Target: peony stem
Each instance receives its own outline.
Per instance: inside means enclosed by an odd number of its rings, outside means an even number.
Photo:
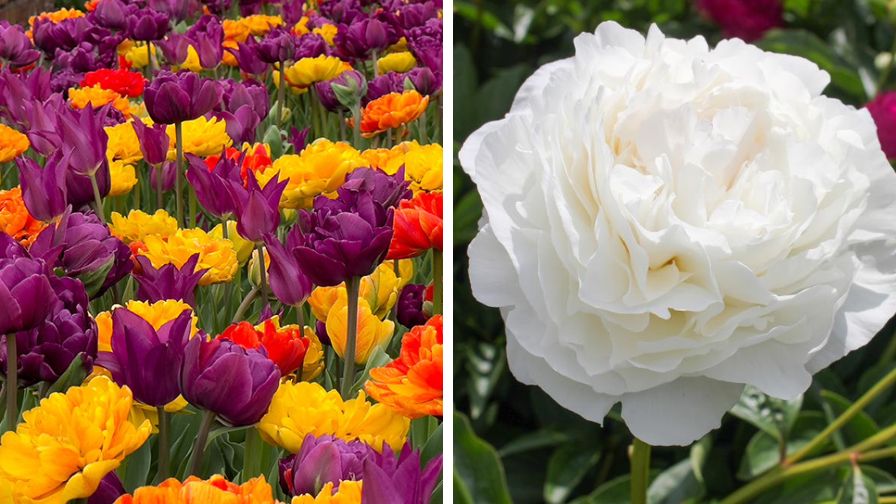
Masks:
[[[215,413],[207,409],[203,414],[201,426],[194,446],[190,472],[190,475],[198,475],[201,468],[203,456],[209,433],[215,418]]]
[[[835,419],[824,429],[806,444],[790,456],[783,461],[782,465],[787,466],[792,465],[804,458],[822,445],[830,435],[837,431],[845,425],[856,415],[878,396],[896,382],[896,369],[893,369],[857,400],[838,417]]]
[[[443,311],[443,277],[442,252],[437,249],[432,249],[432,271],[434,284],[433,295],[433,314],[441,314]]]
[[[158,443],[158,453],[159,459],[157,473],[157,479],[160,483],[170,476],[170,451],[169,428],[169,416],[162,405],[157,407],[158,417],[159,434]]]
[[[346,281],[347,297],[347,331],[345,351],[343,357],[345,364],[341,387],[341,395],[346,401],[349,397],[354,379],[356,346],[357,330],[360,277],[351,277]]]
[[[635,437],[630,449],[630,498],[631,504],[647,504],[647,493],[649,474],[651,446]]]
[[[177,219],[179,226],[184,227],[184,212],[182,172],[184,168],[183,137],[182,122],[175,123],[176,154],[177,164],[175,176],[176,208]]]
[[[101,221],[101,222],[105,223],[104,206],[103,199],[100,194],[100,192],[96,178],[95,173],[91,173],[89,176],[93,192],[94,198],[95,211]]]
[[[7,364],[6,375],[6,431],[11,431],[15,429],[18,417],[17,396],[18,383],[17,382],[17,354],[15,333],[6,335]]]
[[[755,497],[793,477],[829,468],[855,460],[857,463],[871,461],[896,456],[896,447],[889,447],[877,450],[871,449],[888,442],[896,436],[896,425],[892,425],[859,443],[839,452],[829,455],[789,466],[780,466],[776,468],[741,488],[724,499],[718,504],[740,504],[752,501]]]

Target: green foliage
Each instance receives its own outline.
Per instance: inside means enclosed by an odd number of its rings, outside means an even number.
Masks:
[[[507,368],[503,324],[497,310],[480,305],[470,294],[465,248],[476,233],[482,204],[470,179],[455,165],[454,177],[455,315],[454,379],[457,414],[455,438],[455,494],[458,502],[503,503],[511,499],[517,503],[559,502],[612,504],[629,502],[628,455],[630,435],[614,409],[601,427],[566,411],[538,389],[517,384]],[[455,91],[454,154],[467,136],[484,123],[505,115],[519,86],[539,65],[572,55],[572,39],[580,32],[593,30],[601,21],[613,20],[643,32],[654,22],[668,35],[688,38],[702,34],[712,45],[722,38],[719,29],[697,13],[692,0],[529,0],[513,3],[494,0],[455,0],[454,81]],[[653,503],[717,502],[754,479],[779,469],[782,458],[798,450],[893,368],[894,349],[888,349],[895,328],[892,322],[873,342],[816,376],[811,390],[796,401],[780,401],[750,389],[719,428],[690,448],[654,448],[649,502]],[[881,53],[893,51],[896,16],[889,0],[785,0],[785,27],[768,32],[757,44],[768,50],[807,57],[832,75],[825,93],[861,108],[881,87],[893,88],[896,80]],[[896,495],[893,474],[896,464],[888,458],[861,465],[844,464],[788,479],[753,502],[765,503],[877,502],[877,495]],[[813,452],[813,456],[828,454],[864,440],[896,421],[896,404],[889,389]]]

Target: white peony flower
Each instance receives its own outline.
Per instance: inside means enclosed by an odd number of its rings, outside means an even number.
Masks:
[[[523,84],[507,117],[484,125],[465,142],[459,158],[483,197],[484,214],[479,233],[469,248],[471,281],[475,296],[486,305],[500,307],[506,325],[510,368],[521,382],[539,386],[564,407],[599,423],[617,401],[632,433],[651,445],[689,444],[717,426],[748,383],[776,398],[793,399],[806,390],[814,373],[869,341],[896,310],[896,176],[881,150],[870,114],[821,95],[830,77],[807,59],[765,52],[739,40],[725,40],[711,50],[701,36],[688,41],[666,38],[654,25],[646,37],[609,21],[575,40],[576,56],[543,66]]]

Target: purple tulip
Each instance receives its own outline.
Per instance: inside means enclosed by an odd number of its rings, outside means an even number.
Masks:
[[[176,176],[179,172],[179,169],[176,161],[166,161],[161,165],[162,177],[162,191],[170,191],[174,187]],[[150,175],[150,181],[151,187],[156,188],[158,187],[159,169],[152,169]]]
[[[223,49],[224,33],[221,21],[216,16],[206,15],[200,18],[185,34],[197,52],[201,66],[204,68],[211,69],[217,67],[221,62],[223,55]]]
[[[271,180],[263,189],[258,184],[253,171],[249,169],[248,174],[247,186],[243,187],[242,182],[231,181],[226,185],[234,206],[237,223],[237,232],[246,239],[258,243],[263,241],[265,236],[275,232],[280,223],[279,201],[288,181]]]
[[[326,346],[331,346],[331,341],[328,334],[326,330],[326,325],[324,321],[317,320],[315,326],[315,333],[318,337],[322,344]]]
[[[5,21],[0,21],[0,59],[5,64],[2,66],[9,66],[13,68],[19,68],[27,66],[33,63],[40,57],[40,53],[35,48],[22,27],[18,25],[12,25]]]
[[[268,116],[269,108],[269,97],[266,87],[259,82],[251,79],[242,81],[236,81],[228,79],[221,82],[224,90],[223,97],[224,110],[235,113],[242,107],[248,105],[260,120]]]
[[[367,93],[362,99],[362,104],[366,104],[382,96],[392,93],[402,93],[404,90],[404,83],[406,78],[405,74],[393,72],[388,72],[370,81],[367,87]]]
[[[237,209],[229,188],[230,184],[242,184],[240,173],[241,160],[233,160],[228,158],[225,151],[221,155],[213,170],[209,170],[204,160],[193,155],[187,155],[188,165],[186,177],[194,189],[199,202],[208,212],[217,217],[222,218],[235,213]]]
[[[332,112],[343,112],[348,110],[348,105],[340,102],[334,86],[342,86],[350,90],[358,89],[359,95],[365,94],[362,90],[366,89],[367,85],[366,80],[362,74],[356,70],[350,70],[344,72],[335,78],[327,81],[318,82],[314,85],[316,93],[322,104],[326,109]]]
[[[101,480],[96,492],[87,499],[87,504],[113,504],[122,495],[126,492],[120,479],[114,471],[109,473]]]
[[[18,124],[30,130],[29,110],[49,100],[52,93],[51,82],[51,72],[41,68],[37,68],[26,74],[13,73],[6,69],[0,70],[0,114],[11,123]],[[56,99],[61,103],[61,96]]]
[[[407,78],[410,79],[415,89],[420,93],[424,95],[434,95],[440,91],[442,86],[441,76],[437,76],[427,67],[416,67],[406,74]]]
[[[39,19],[35,21],[32,30],[34,44],[49,57],[53,57],[58,49],[65,51],[71,51],[82,42],[94,42],[99,36],[107,34],[109,30],[105,30],[94,24],[86,17],[66,19],[56,23],[48,19]]]
[[[349,25],[339,24],[339,30],[334,39],[334,43],[340,56],[349,59],[365,59],[370,52],[380,52],[400,40],[400,35],[390,26],[377,19],[361,19],[353,22]]]
[[[382,454],[375,452],[364,460],[362,504],[426,504],[430,502],[433,491],[438,482],[442,467],[442,454],[430,460],[422,470],[420,453],[406,444],[397,457],[388,445],[384,443]]]
[[[295,59],[312,58],[327,54],[330,54],[330,47],[321,35],[310,33],[299,38],[295,53]]]
[[[320,3],[319,8],[322,16],[335,22],[345,24],[349,24],[367,17],[367,14],[359,0],[333,0]]]
[[[42,221],[50,221],[63,214],[68,204],[65,180],[69,159],[69,153],[58,150],[46,161],[46,165],[42,169],[37,162],[28,157],[20,157],[15,160],[18,168],[23,198],[26,207],[31,215]]]
[[[295,55],[297,43],[295,35],[290,30],[283,28],[277,28],[268,32],[267,36],[258,43],[256,49],[256,55],[262,61],[270,65],[277,64],[295,59]]]
[[[170,139],[168,135],[164,124],[156,124],[149,126],[139,119],[135,119],[132,123],[140,144],[140,149],[146,162],[153,166],[160,165],[166,161],[170,143]]]
[[[220,84],[214,80],[202,78],[190,72],[172,73],[164,70],[156,77],[144,91],[144,98],[147,110],[154,122],[166,124],[174,124],[185,121],[195,119],[211,111],[222,100],[223,90]]]
[[[206,6],[211,13],[218,15],[222,15],[229,10],[234,0],[201,0],[202,4]]]
[[[104,171],[107,179],[109,169],[106,154],[108,138],[104,128],[105,117],[111,107],[105,106],[96,110],[89,104],[86,108],[76,110],[69,108],[63,109],[57,116],[57,123],[62,132],[63,148],[68,150],[70,154],[70,169],[78,175],[89,176],[97,176],[98,171]]]
[[[130,250],[128,246],[110,234],[109,230],[94,213],[85,214],[77,212],[63,215],[55,225],[49,226],[40,233],[31,247],[31,253],[38,256],[47,254],[56,247],[61,247],[61,254],[54,266],[61,267],[66,274],[82,281],[91,296],[97,296],[126,276],[133,269],[133,264],[130,260]]]
[[[189,403],[213,412],[231,426],[245,426],[257,423],[266,412],[279,385],[280,371],[262,350],[246,349],[228,340],[216,338],[209,341],[201,334],[190,340],[186,347],[179,380],[181,393]]]
[[[250,105],[243,105],[232,113],[228,111],[217,112],[213,112],[212,115],[217,118],[224,121],[227,135],[234,140],[237,144],[248,143],[255,143],[257,126],[260,124],[261,120]]]
[[[192,41],[183,34],[173,33],[165,38],[155,41],[155,45],[161,50],[164,57],[170,65],[182,65],[188,56],[188,50]]]
[[[226,48],[236,59],[241,71],[248,74],[257,75],[261,75],[267,71],[269,64],[262,60],[259,54],[259,44],[250,36],[245,43],[238,42],[238,48]]]
[[[304,14],[304,0],[281,0],[281,14],[287,26],[292,26],[300,21]]]
[[[430,318],[431,314],[426,312],[425,305],[425,298],[426,286],[421,284],[407,284],[401,291],[398,299],[396,312],[398,322],[408,328],[424,324]]]
[[[297,306],[304,302],[310,294],[313,286],[311,281],[301,268],[294,255],[289,252],[293,248],[289,243],[286,248],[275,236],[271,235],[264,238],[266,249],[270,258],[270,264],[268,270],[268,279],[271,290],[274,294],[284,305]]]
[[[128,36],[133,40],[149,42],[155,41],[163,39],[170,30],[170,19],[167,13],[148,8],[143,8],[138,13],[128,17]]]
[[[418,62],[432,71],[440,82],[442,79],[442,42],[443,36],[441,19],[430,19],[423,25],[407,30],[406,35],[408,42],[408,47]]]
[[[87,295],[80,281],[67,277],[53,277],[49,278],[53,292],[52,297],[40,300],[51,307],[49,315],[39,326],[33,329],[16,333],[16,353],[18,357],[18,375],[21,384],[26,387],[39,382],[53,383],[67,370],[78,355],[82,359],[81,364],[85,372],[89,373],[96,357],[97,343],[96,325],[87,311]],[[0,366],[6,369],[6,346],[5,341],[0,349]]]
[[[129,15],[133,15],[137,8],[133,5],[127,5],[120,0],[104,0],[99,2],[95,10],[90,16],[98,25],[112,30],[120,31],[125,30],[128,26],[128,19]]]
[[[296,454],[284,458],[279,461],[281,489],[288,495],[295,496],[305,494],[317,495],[325,484],[333,483],[335,493],[341,480],[359,481],[363,474],[364,461],[371,457],[375,450],[368,445],[358,440],[347,442],[329,435],[319,437],[309,434],[304,437],[300,451]]]
[[[157,332],[149,322],[125,308],[116,308],[112,314],[111,352],[101,353],[96,363],[109,370],[116,383],[128,386],[132,391],[135,399],[145,404],[156,407],[163,406],[177,398],[180,393],[178,382],[179,370],[184,357],[184,350],[191,333],[192,311],[187,309],[175,319],[166,323]]]
[[[385,257],[392,234],[393,207],[408,191],[402,170],[393,177],[377,170],[360,169],[354,171],[338,191],[338,198],[332,200],[323,195],[315,199],[313,211],[302,211],[297,226],[293,228],[290,244],[296,244],[291,250],[314,284],[322,286],[334,286],[350,278],[369,275]]]
[[[370,194],[375,203],[385,208],[397,208],[401,200],[412,198],[413,194],[409,188],[409,184],[405,179],[403,167],[392,176],[378,169],[361,168],[353,171],[348,175],[342,187],[338,190],[340,198],[325,201],[321,199],[315,202],[317,208],[322,205],[330,207],[335,206],[342,209],[351,208],[356,208],[356,198],[363,194]]]
[[[26,257],[2,257],[0,261],[0,303],[4,308],[0,313],[0,334],[7,334],[22,331],[28,331],[39,327],[57,307],[56,298],[50,281],[53,276],[46,264],[43,260]]]
[[[147,0],[147,6],[155,10],[168,14],[171,19],[177,21],[182,21],[195,16],[201,11],[201,4],[196,0]]]
[[[295,127],[291,127],[289,141],[293,145],[294,151],[297,154],[302,152],[307,144],[307,139],[310,132],[310,127],[307,127],[300,130]]]
[[[200,254],[193,254],[180,269],[172,264],[167,264],[158,269],[154,267],[149,259],[144,256],[138,256],[136,259],[140,266],[134,273],[134,277],[138,284],[136,297],[142,301],[155,302],[169,299],[180,300],[195,308],[195,289],[207,269],[195,270]]]

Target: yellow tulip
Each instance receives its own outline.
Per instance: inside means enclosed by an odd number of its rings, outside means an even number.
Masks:
[[[240,265],[244,265],[249,259],[255,247],[254,243],[243,238],[237,231],[237,222],[230,219],[227,223],[227,238],[232,242],[237,255],[237,259]],[[218,238],[224,239],[223,224],[218,224],[209,231],[209,235]]]
[[[130,164],[126,164],[122,161],[117,160],[109,162],[110,176],[110,187],[109,196],[118,196],[128,194],[137,183],[136,172],[135,167]]]
[[[345,400],[334,390],[327,391],[319,383],[305,382],[294,383],[287,381],[282,383],[275,394],[268,412],[260,421],[257,426],[264,439],[293,453],[298,452],[306,435],[311,433],[316,436],[331,435],[347,441],[359,440],[379,451],[387,444],[396,452],[404,445],[410,424],[409,420],[385,406],[369,402],[364,392],[360,390],[356,398]]]
[[[323,55],[311,58],[303,58],[285,69],[285,80],[290,86],[298,88],[306,88],[315,83],[332,79],[344,72],[351,69],[351,66],[346,62],[336,57]]]
[[[233,140],[227,134],[225,121],[217,118],[208,119],[204,117],[182,122],[184,152],[201,157],[207,157],[213,155],[220,155],[225,148],[232,146]],[[169,125],[166,130],[170,140],[168,160],[173,162],[176,158],[175,125]]]
[[[144,241],[145,249],[139,253],[146,256],[155,268],[159,268],[165,264],[173,264],[179,268],[194,254],[199,254],[199,260],[195,270],[207,269],[199,284],[204,285],[230,281],[236,272],[238,265],[236,252],[232,241],[215,237],[198,228],[192,229],[180,229],[166,239],[153,235],[147,236]]]
[[[344,480],[339,483],[339,488],[335,493],[333,490],[334,484],[328,481],[321,489],[316,496],[306,494],[293,497],[291,504],[360,504],[362,501],[362,493],[363,481],[358,481]]]
[[[391,339],[394,329],[394,323],[389,320],[381,320],[372,310],[366,298],[359,298],[356,343],[354,359],[357,364],[364,364],[377,348],[385,348]],[[326,321],[326,329],[333,348],[340,357],[347,359],[348,357],[344,355],[347,342],[347,324],[348,308],[346,299],[338,299],[329,312]]]
[[[417,61],[411,53],[407,51],[402,51],[385,55],[377,60],[377,67],[380,73],[383,74],[390,72],[404,73],[409,71],[417,65]]]
[[[32,500],[44,504],[63,504],[73,500],[89,497],[96,491],[103,477],[117,468],[128,455],[138,449],[149,437],[151,429],[149,420],[135,426],[128,418],[133,401],[132,392],[126,387],[120,387],[106,377],[98,377],[83,386],[69,388],[65,393],[55,393],[40,402],[39,406],[24,413],[24,422],[18,425],[15,431],[5,433],[0,440],[0,479],[12,483],[13,502],[28,502]]]
[[[302,209],[311,207],[316,196],[333,193],[344,183],[346,175],[356,168],[368,166],[367,162],[356,149],[346,142],[333,142],[327,139],[318,139],[308,146],[299,154],[291,154],[282,156],[275,161],[272,166],[257,175],[260,185],[265,186],[271,179],[287,180],[287,186],[282,195],[280,204],[282,208]]]
[[[111,212],[110,230],[113,235],[127,244],[135,242],[143,242],[148,235],[155,235],[164,239],[178,231],[177,221],[164,210],[160,209],[153,214],[148,214],[140,210],[131,210],[126,217],[117,212]]]

